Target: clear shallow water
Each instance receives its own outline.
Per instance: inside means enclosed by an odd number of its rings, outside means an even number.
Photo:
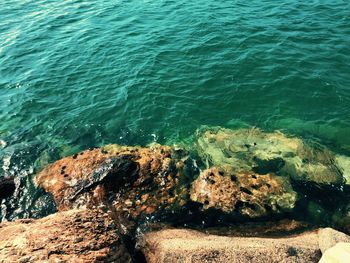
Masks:
[[[34,173],[48,162],[89,147],[110,143],[133,144],[145,144],[155,140],[161,143],[174,143],[190,136],[202,125],[233,127],[250,125],[269,130],[280,129],[288,133],[321,141],[336,151],[350,154],[350,1],[249,1],[153,1],[149,0],[117,1],[31,1],[4,1],[0,3],[0,139],[1,175],[18,175],[21,187],[12,206],[35,207],[43,200],[22,194],[32,187],[25,175]],[[30,216],[20,209],[17,215]]]

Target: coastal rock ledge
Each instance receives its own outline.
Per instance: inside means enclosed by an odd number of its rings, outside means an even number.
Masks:
[[[325,228],[294,235],[279,237],[259,237],[225,236],[214,234],[209,234],[194,230],[177,228],[173,229],[168,228],[156,231],[147,232],[137,238],[137,246],[142,256],[137,258],[129,252],[128,248],[119,234],[112,219],[108,214],[98,210],[84,210],[75,209],[61,212],[36,220],[18,220],[14,222],[0,223],[0,262],[119,262],[180,263],[213,262],[219,263],[224,262],[254,262],[258,263],[287,262],[320,262],[324,263],[335,262],[348,262],[340,260],[348,253],[350,238],[349,236],[330,228]],[[345,251],[339,244],[348,246]],[[325,257],[321,259],[323,253]]]
[[[75,209],[67,211],[56,213],[41,219],[35,220],[30,219],[20,220],[13,222],[5,222],[0,224],[0,262],[19,262],[23,263],[28,262],[131,262],[131,258],[124,245],[121,239],[117,234],[114,223],[107,214],[94,210],[82,210]]]
[[[329,228],[324,228],[313,231],[303,233],[298,235],[286,236],[277,238],[265,237],[249,237],[223,236],[207,234],[198,231],[185,229],[169,229],[148,233],[139,241],[142,245],[147,262],[152,263],[175,263],[179,262],[186,263],[207,263],[211,262],[222,263],[226,262],[235,263],[249,262],[262,263],[282,262],[286,263],[305,262],[319,262],[323,252],[328,258],[322,258],[322,263],[344,263],[349,261],[342,261],[344,253],[349,255],[349,245],[347,251],[338,248],[333,254],[334,246],[339,246],[339,244],[349,244],[350,237],[342,233]],[[338,257],[339,253],[342,257]]]

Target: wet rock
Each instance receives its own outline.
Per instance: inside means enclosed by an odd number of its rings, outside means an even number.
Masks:
[[[208,235],[194,230],[178,229],[168,229],[159,231],[147,233],[140,241],[141,246],[148,263],[175,262],[248,262],[270,262],[318,262],[321,257],[321,253],[318,244],[318,238],[317,231],[311,232],[306,232],[302,234],[288,237],[278,238],[248,237],[250,238],[240,237],[233,237],[212,235]]]
[[[220,168],[213,167],[202,172],[196,180],[192,183],[191,190],[191,200],[203,204],[203,211],[212,208],[217,209],[227,213],[236,213],[240,215],[251,217],[257,217],[266,216],[271,214],[289,211],[294,208],[297,199],[297,195],[294,191],[286,178],[276,176],[272,174],[261,175],[252,173],[238,173]]]
[[[15,182],[13,177],[2,177],[4,178],[0,178],[0,200],[6,198],[10,197],[14,192],[16,188]]]
[[[276,159],[279,166],[280,164],[279,160],[283,159],[286,157],[293,157],[299,149],[303,147],[303,142],[297,138],[289,138],[280,132],[266,133],[258,129],[243,129],[233,130],[221,128],[205,128],[198,131],[197,138],[197,145],[200,156],[211,164],[217,166],[228,165],[235,168],[239,172],[251,171],[252,167],[257,167],[257,162],[264,163],[264,166],[268,166],[269,161],[272,169],[276,169],[271,165]],[[266,173],[271,172],[267,170]]]
[[[335,160],[334,154],[323,147],[316,144],[307,143],[298,138],[289,137],[280,132],[264,132],[258,129],[243,129],[233,130],[221,128],[206,128],[199,130],[197,136],[197,145],[198,153],[208,166],[228,166],[234,169],[238,172],[253,172],[261,174],[274,173],[278,175],[286,176],[299,181],[311,182],[319,184],[342,184],[344,180],[339,166]]]
[[[35,220],[30,219],[4,223],[0,223],[0,261],[3,262],[131,262],[131,258],[122,241],[116,233],[116,229],[111,218],[107,215],[95,210],[71,210],[65,212],[57,213],[41,219]]]
[[[350,159],[348,156],[342,155],[337,155],[336,154],[335,159],[342,173],[346,184],[349,185],[350,185]]]
[[[48,166],[35,177],[36,184],[52,194],[60,211],[78,207],[88,207],[104,205],[112,208],[119,215],[125,214],[129,217],[136,218],[141,215],[147,216],[159,210],[161,211],[183,205],[186,201],[188,194],[187,188],[190,181],[185,173],[187,158],[168,146],[153,145],[149,147],[131,147],[115,145],[109,145],[104,147],[89,150],[60,160]]]

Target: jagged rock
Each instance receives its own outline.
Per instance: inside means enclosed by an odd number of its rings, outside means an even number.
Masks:
[[[217,209],[227,213],[235,213],[246,216],[253,217],[257,217],[266,216],[272,213],[278,213],[288,211],[294,208],[297,199],[297,195],[294,191],[286,178],[280,177],[270,174],[261,175],[253,173],[238,173],[214,167],[203,171],[196,180],[192,183],[191,190],[191,200],[202,204],[204,210],[211,208]]]
[[[186,166],[186,158],[170,147],[166,146],[154,145],[148,148],[113,145],[109,145],[104,147],[88,150],[60,160],[48,166],[35,177],[36,184],[52,194],[60,211],[78,207],[89,207],[103,204],[113,208],[117,212],[135,218],[141,215],[149,215],[156,211],[183,205],[188,195],[187,186],[187,178],[185,174]]]
[[[217,262],[215,263],[226,262],[238,263],[245,262],[267,263],[276,262],[288,262],[292,263],[297,262],[318,262],[321,257],[321,253],[318,244],[318,236],[317,231],[309,232],[294,236],[278,238],[240,237],[236,237],[209,235],[194,230],[178,229],[167,229],[161,231],[146,233],[139,242],[143,252],[146,258],[148,263],[175,262],[201,262]]]
[[[116,233],[116,229],[112,219],[108,215],[95,210],[74,210],[57,213],[41,219],[35,220],[27,219],[4,223],[0,223],[0,261],[3,262],[131,262],[131,257],[120,238]]]
[[[291,177],[294,180],[317,183],[318,184],[343,184],[343,179],[341,169],[337,164],[334,154],[323,147],[315,144],[308,144],[298,138],[288,137],[280,132],[273,132],[269,133],[256,129],[243,129],[233,130],[221,128],[209,128],[199,130],[197,137],[197,147],[199,155],[207,162],[207,166],[228,166],[234,169],[238,172],[254,172],[260,174],[275,173],[279,175]]]

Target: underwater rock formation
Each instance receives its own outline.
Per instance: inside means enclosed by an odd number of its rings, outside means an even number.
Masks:
[[[35,220],[27,219],[4,223],[0,223],[0,261],[3,262],[124,262],[131,262],[131,257],[125,247],[121,239],[117,234],[115,225],[113,221],[108,215],[96,210],[69,210],[71,211],[60,212],[41,219]]]
[[[260,174],[274,173],[278,175],[290,177],[292,180],[322,184],[341,184],[345,181],[342,175],[342,169],[336,161],[333,153],[323,147],[316,144],[309,144],[298,138],[288,137],[280,132],[264,132],[258,129],[243,129],[233,130],[221,128],[206,128],[198,131],[197,136],[197,149],[200,156],[208,166],[228,166],[238,172],[252,172]]]
[[[195,181],[191,184],[191,200],[203,204],[203,210],[211,208],[220,210],[226,213],[234,213],[245,216],[252,217],[260,217],[269,215],[275,213],[279,213],[289,211],[294,208],[297,197],[297,193],[293,191],[288,179],[270,174],[263,175],[252,173],[237,173],[214,167],[203,171]]]

